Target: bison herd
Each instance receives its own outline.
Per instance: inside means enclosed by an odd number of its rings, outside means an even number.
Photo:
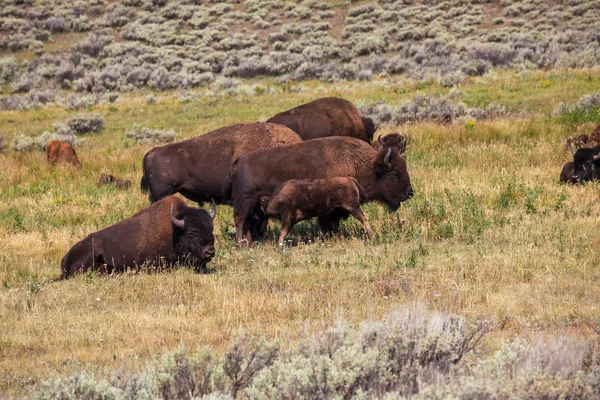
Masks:
[[[369,238],[373,237],[373,231],[360,205],[374,200],[394,211],[414,194],[408,171],[405,152],[408,136],[394,133],[381,137],[371,143],[376,127],[371,119],[363,117],[351,102],[338,98],[322,98],[276,115],[263,123],[254,122],[232,125],[186,140],[154,148],[145,154],[142,163],[141,191],[148,194],[151,205],[125,220],[89,235],[71,248],[61,261],[62,279],[91,269],[109,272],[122,271],[129,267],[183,262],[201,271],[215,255],[213,227],[217,204],[233,206],[236,241],[239,247],[251,245],[264,234],[269,218],[280,219],[281,227],[278,243],[282,245],[293,224],[316,216],[323,234],[337,234],[341,220],[352,215],[360,222]],[[600,144],[600,124],[591,135],[568,140],[567,146],[582,147],[572,153],[573,161],[565,164],[560,178],[561,182],[575,183],[600,177],[600,147],[583,147],[593,143]],[[71,147],[49,142],[47,147],[48,159],[55,163],[62,154],[78,167],[82,166]],[[126,189],[131,183],[109,175],[103,175],[98,184],[113,184]],[[212,202],[211,212],[188,206],[176,193],[198,203]]]

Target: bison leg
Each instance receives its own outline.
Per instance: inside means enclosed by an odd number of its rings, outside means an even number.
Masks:
[[[359,204],[358,204],[353,207],[347,209],[362,225],[366,232],[369,239],[372,239],[374,235],[373,231],[368,220],[366,216],[363,212]]]
[[[291,216],[289,213],[285,213],[287,214],[282,215],[282,220],[280,233],[278,241],[279,245],[279,246],[283,246],[283,241],[284,243],[285,238],[293,227],[294,224]]]
[[[241,247],[245,245],[252,245],[253,241],[250,232],[252,221],[252,207],[246,204],[252,202],[248,202],[244,204],[239,204],[234,205],[234,221],[236,228],[236,239],[237,245]]]
[[[334,235],[338,237],[340,236],[339,229],[340,225],[340,221],[342,218],[346,219],[349,215],[348,211],[342,209],[338,209],[324,216],[320,216],[318,219],[319,225],[323,233],[327,235]]]

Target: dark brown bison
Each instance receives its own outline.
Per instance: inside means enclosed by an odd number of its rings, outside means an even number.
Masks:
[[[143,176],[141,180],[141,192],[149,192],[150,201],[154,202],[178,192],[197,203],[213,198],[219,203],[226,203],[231,199],[222,192],[224,182],[233,165],[234,160],[246,152],[260,148],[300,142],[300,137],[288,128],[279,124],[265,123],[245,123],[225,127],[194,138],[152,149],[143,158]]]
[[[372,143],[373,148],[377,150],[384,148],[397,148],[400,153],[404,153],[407,143],[408,137],[405,132],[403,135],[397,133],[393,133],[383,136],[379,136],[377,140]]]
[[[171,263],[180,261],[188,263],[197,269],[204,267],[215,255],[213,229],[213,220],[216,212],[214,203],[210,214],[206,210],[189,207],[181,198],[170,196],[155,203],[126,219],[97,232],[91,234],[73,246],[61,261],[62,278],[66,278],[80,272],[95,269],[108,273],[124,271],[128,267],[134,267],[148,264],[164,262]]]
[[[271,196],[261,196],[260,202],[263,213],[268,217],[280,219],[282,222],[280,234],[278,241],[279,245],[283,245],[283,241],[289,232],[296,223],[310,218],[329,215],[337,209],[342,209],[353,215],[363,226],[369,238],[373,238],[373,232],[366,216],[360,208],[360,202],[368,200],[355,178],[343,177],[334,177],[336,178],[289,180],[277,187]]]
[[[271,118],[266,122],[278,123],[286,126],[294,131],[304,140],[333,136],[348,136],[357,138],[370,143],[376,130],[374,123],[370,118],[362,118],[357,108],[349,101],[339,98],[329,97],[319,99],[278,114]]]
[[[131,187],[131,180],[122,179],[110,174],[102,173],[99,180],[97,184],[98,187],[104,186],[113,185],[120,189],[127,189]]]
[[[573,156],[573,170],[567,182],[574,183],[592,180],[596,180],[600,179],[600,145],[592,148],[581,148],[576,151]],[[567,163],[563,168],[563,172],[561,175],[561,182],[563,177],[563,173],[564,173],[566,177],[571,167]]]
[[[71,145],[57,140],[52,140],[47,143],[45,147],[46,151],[47,159],[51,164],[61,163],[65,163],[70,164],[78,168],[82,168],[75,151]]]
[[[577,183],[577,179],[574,178],[574,163],[572,162],[567,162],[564,166],[561,172],[560,177],[560,182],[563,183]]]
[[[254,215],[261,215],[259,196],[271,195],[277,186],[290,179],[311,179],[348,176],[355,178],[364,190],[366,201],[379,201],[388,205],[391,210],[396,210],[402,202],[410,199],[413,195],[405,157],[394,148],[375,150],[367,143],[355,138],[329,137],[268,149],[259,149],[243,155],[237,159],[234,165],[230,182],[234,208],[234,220],[236,227],[236,240],[241,244],[244,237],[252,244],[252,240],[247,233]],[[340,218],[348,213],[334,212],[328,216],[319,218],[320,227],[327,232],[336,232]]]

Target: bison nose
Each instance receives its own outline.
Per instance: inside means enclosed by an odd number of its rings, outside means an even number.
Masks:
[[[411,199],[414,195],[414,193],[412,189],[408,192],[407,198],[408,196],[408,199]]]

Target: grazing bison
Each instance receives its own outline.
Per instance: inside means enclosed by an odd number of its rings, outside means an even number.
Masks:
[[[251,245],[252,241],[247,232],[254,215],[261,214],[259,200],[260,196],[271,195],[277,186],[288,180],[295,179],[309,179],[350,176],[356,179],[364,191],[365,197],[364,201],[379,201],[388,205],[392,211],[397,209],[403,201],[410,199],[413,195],[405,157],[394,148],[384,149],[377,151],[365,142],[355,138],[329,137],[268,149],[260,149],[245,154],[238,158],[234,164],[231,179],[226,185],[230,185],[234,208],[234,220],[236,227],[236,239],[240,245],[244,236]],[[322,229],[329,232],[338,230],[340,217],[345,213],[334,212],[328,216],[318,218]]]
[[[332,97],[319,99],[278,114],[271,118],[266,122],[278,123],[286,126],[295,132],[304,140],[333,136],[348,136],[357,138],[370,143],[376,130],[374,123],[370,118],[362,118],[357,108],[350,102],[344,99]]]
[[[269,123],[245,123],[225,127],[194,138],[152,149],[143,158],[143,176],[141,180],[141,192],[149,192],[150,201],[155,202],[165,197],[179,192],[190,200],[201,202],[214,198],[219,204],[226,203],[231,199],[222,192],[224,182],[233,165],[234,160],[246,152],[264,147],[272,147],[301,141],[300,137],[285,126]]]
[[[72,165],[78,168],[82,168],[75,151],[71,145],[57,140],[52,140],[47,143],[45,147],[46,151],[47,159],[51,164],[62,163],[67,163]]]
[[[343,177],[334,178],[290,180],[285,182],[276,188],[272,196],[261,196],[260,202],[263,213],[268,217],[279,218],[282,222],[278,244],[282,245],[285,238],[295,223],[315,217],[328,215],[337,209],[342,209],[353,215],[363,226],[369,238],[373,237],[373,232],[367,218],[360,208],[360,202],[368,200],[355,178]]]
[[[134,267],[149,263],[185,261],[197,269],[204,267],[215,255],[213,229],[213,221],[216,211],[214,203],[210,214],[206,210],[189,207],[181,198],[170,196],[155,203],[126,219],[97,232],[91,234],[73,246],[61,261],[62,278],[67,278],[79,272],[84,272],[91,269],[97,269],[110,273],[114,271],[122,272],[128,267]]]
[[[393,133],[387,135],[378,137],[377,141],[374,141],[372,145],[375,150],[379,150],[383,148],[397,148],[400,153],[404,153],[408,137],[405,132],[403,135],[397,133]]]
[[[131,180],[121,179],[113,175],[109,174],[102,173],[99,180],[97,184],[98,187],[110,185],[113,185],[120,189],[127,189],[131,187]]]

